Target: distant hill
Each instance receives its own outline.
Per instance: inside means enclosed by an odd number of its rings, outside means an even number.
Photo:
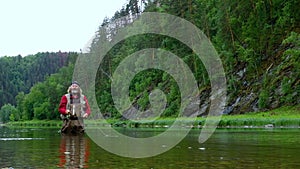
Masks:
[[[38,53],[34,55],[25,56],[25,57],[20,56],[7,57],[9,56],[1,57],[0,58],[0,107],[7,103],[14,105],[17,103],[15,98],[19,92],[29,93],[31,87],[37,83],[45,80],[45,78],[56,72],[61,68],[68,65],[68,64],[72,59],[70,56],[74,55],[74,53],[60,52],[52,53],[46,52]]]

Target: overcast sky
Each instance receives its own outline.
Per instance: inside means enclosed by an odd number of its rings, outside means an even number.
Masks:
[[[126,4],[127,0],[0,0],[0,56],[16,56],[19,54],[23,56],[40,52],[56,52],[60,50],[66,52],[73,51],[78,52],[85,46],[95,33],[105,17],[111,18],[115,12],[121,9]]]

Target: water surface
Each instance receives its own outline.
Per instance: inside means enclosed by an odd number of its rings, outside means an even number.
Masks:
[[[196,129],[191,131],[188,136],[172,149],[160,155],[154,157],[139,159],[126,158],[115,155],[104,150],[92,141],[87,135],[81,136],[63,136],[57,133],[58,129],[30,129],[12,128],[0,127],[0,168],[10,167],[15,168],[96,168],[113,169],[118,168],[122,169],[145,168],[152,169],[161,168],[244,168],[300,168],[300,161],[298,156],[300,151],[300,129],[218,129],[206,143],[200,145],[197,140],[201,130]],[[157,133],[157,130],[130,129],[126,129],[127,134],[134,133],[131,135],[148,136]]]

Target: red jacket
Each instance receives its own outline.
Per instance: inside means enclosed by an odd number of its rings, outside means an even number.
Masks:
[[[60,113],[65,115],[66,113],[67,107],[66,109],[68,100],[66,96],[67,95],[63,95],[60,102],[59,107],[59,111]],[[85,107],[86,105],[85,114],[86,112],[89,116],[91,112],[89,104],[87,99],[85,95],[84,97],[84,100],[86,104]]]

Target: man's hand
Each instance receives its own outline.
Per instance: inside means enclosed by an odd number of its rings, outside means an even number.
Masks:
[[[83,118],[87,118],[89,116],[86,112],[83,116]]]
[[[65,113],[66,115],[70,114],[70,110],[68,108]]]

